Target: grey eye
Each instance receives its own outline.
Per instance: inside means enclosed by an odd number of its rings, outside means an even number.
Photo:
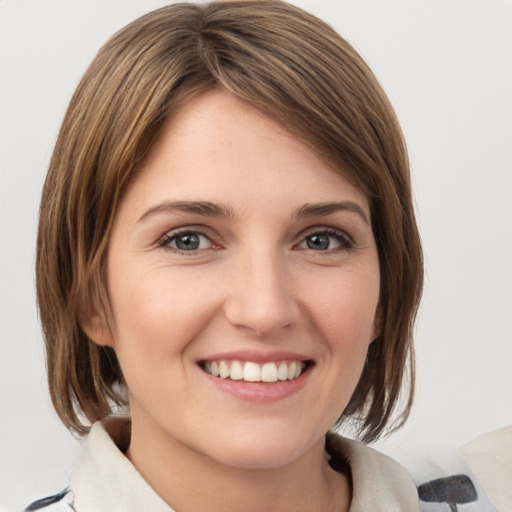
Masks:
[[[170,248],[170,249],[185,252],[190,252],[212,248],[213,246],[212,242],[207,236],[197,232],[187,231],[168,236],[165,237],[160,243],[160,245]]]
[[[308,249],[317,250],[325,250],[329,249],[330,241],[331,236],[327,234],[314,234],[306,238],[306,244]]]
[[[342,250],[344,249],[348,250],[352,248],[353,245],[349,237],[342,232],[338,231],[331,230],[327,231],[318,231],[306,236],[298,247],[304,249],[312,250],[317,252],[322,251]]]
[[[200,237],[198,234],[194,234],[190,233],[191,234],[184,234],[176,236],[174,240],[174,243],[177,249],[185,251],[197,250],[200,245]]]

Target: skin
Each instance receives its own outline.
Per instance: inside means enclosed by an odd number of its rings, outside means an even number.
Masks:
[[[375,318],[379,296],[379,264],[367,198],[280,126],[226,92],[216,90],[188,101],[174,116],[122,200],[114,222],[107,264],[107,280],[113,314],[111,330],[94,317],[84,326],[95,343],[114,347],[128,386],[133,435],[127,455],[158,494],[178,511],[281,511],[348,510],[351,492],[345,476],[331,470],[324,449],[325,434],[347,405],[361,373],[369,343],[376,337]],[[220,389],[198,362],[234,350],[266,355],[285,350],[300,355],[312,362],[298,390],[276,401],[246,400]],[[214,203],[223,214],[172,208],[168,203],[199,202]],[[176,231],[201,234],[196,250],[178,250]],[[309,215],[297,214],[310,205],[343,202],[343,209],[309,211]],[[319,237],[328,244],[321,249],[311,243]]]

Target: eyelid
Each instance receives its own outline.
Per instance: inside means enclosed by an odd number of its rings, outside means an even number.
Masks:
[[[170,247],[171,243],[176,241],[180,236],[189,235],[195,235],[199,238],[203,238],[207,240],[210,245],[213,245],[212,241],[206,235],[196,232],[183,231],[185,232],[171,234],[173,235],[166,235],[160,242],[161,246],[169,248],[176,251],[183,252],[191,252],[191,253],[212,248],[210,247],[204,248],[200,248],[193,250],[187,251],[183,251],[176,247]]]
[[[328,226],[314,226],[307,229],[301,233],[299,242],[294,246],[297,247],[305,243],[307,238],[313,235],[325,235],[343,239],[340,241],[341,247],[322,251],[314,251],[321,253],[321,252],[328,253],[335,251],[349,250],[354,249],[356,245],[354,239],[345,231],[341,229]]]
[[[354,239],[346,230],[330,226],[319,225],[317,226],[313,226],[306,229],[299,235],[299,238],[302,239],[308,236],[315,234],[322,234],[322,233],[326,234],[339,235],[351,242],[354,243]]]
[[[189,255],[209,250],[222,248],[222,244],[218,242],[215,233],[211,233],[211,227],[200,225],[187,225],[174,228],[168,230],[155,241],[155,245],[176,253],[185,253]],[[298,235],[298,239],[294,246],[296,248],[305,242],[308,237],[317,234],[341,238],[341,247],[316,252],[329,252],[347,250],[356,248],[356,244],[352,236],[345,230],[331,226],[320,225],[316,226],[312,226],[304,230]],[[181,235],[194,234],[206,238],[210,243],[209,247],[200,249],[185,251],[173,247],[169,247],[169,243]]]
[[[210,230],[204,226],[193,225],[195,226],[183,226],[168,230],[164,235],[160,236],[156,242],[157,246],[170,251],[180,254],[192,255],[201,252],[220,248],[220,244],[216,243],[213,239],[212,235],[207,233]],[[206,248],[187,251],[184,251],[177,248],[171,247],[167,245],[181,235],[185,235],[188,234],[194,234],[206,238],[210,242],[210,246]]]

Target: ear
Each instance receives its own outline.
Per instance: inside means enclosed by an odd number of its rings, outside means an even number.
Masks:
[[[106,320],[96,313],[80,320],[80,325],[85,334],[89,337],[89,339],[98,345],[105,346],[114,347],[114,339],[110,328]]]

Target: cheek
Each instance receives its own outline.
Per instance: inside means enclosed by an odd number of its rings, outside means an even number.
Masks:
[[[375,336],[375,323],[376,313],[379,297],[379,279],[378,274],[349,274],[331,280],[322,287],[318,287],[309,300],[311,314],[317,327],[334,346],[342,346],[348,350],[353,349],[357,352],[364,351]]]
[[[186,351],[188,345],[210,320],[218,308],[218,300],[213,293],[205,293],[208,283],[201,284],[189,276],[185,276],[183,272],[172,272],[159,269],[152,272],[131,270],[129,279],[123,279],[113,271],[111,282],[116,284],[110,288],[111,301],[114,314],[114,346],[122,365],[138,368],[142,372],[142,362],[148,361],[157,366],[166,363],[178,364],[181,358],[171,358]]]
[[[310,282],[308,302],[312,333],[317,335],[312,337],[320,344],[319,351],[322,355],[319,362],[321,384],[312,400],[317,416],[323,418],[320,427],[326,430],[338,419],[348,404],[362,373],[369,345],[374,338],[375,315],[379,297],[379,274],[374,272],[340,272],[328,279],[322,280],[322,287],[319,279],[315,280],[318,286]]]

